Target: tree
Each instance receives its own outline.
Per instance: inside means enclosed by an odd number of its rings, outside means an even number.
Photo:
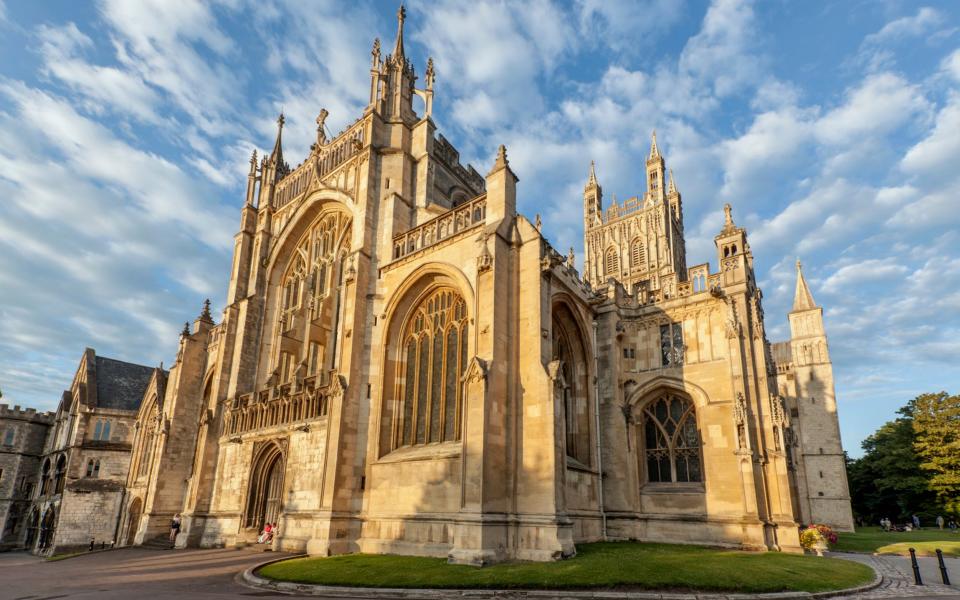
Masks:
[[[909,404],[915,436],[914,445],[915,452],[920,459],[920,467],[929,474],[929,488],[936,494],[939,501],[946,511],[955,514],[960,513],[960,395],[950,396],[945,392],[921,394]]]
[[[929,476],[919,468],[920,462],[914,448],[915,435],[912,416],[902,412],[905,416],[886,423],[862,442],[864,456],[849,463],[848,474],[854,511],[861,517],[870,522],[877,522],[883,517],[904,520],[914,513],[931,514],[937,512],[936,496],[929,488]]]

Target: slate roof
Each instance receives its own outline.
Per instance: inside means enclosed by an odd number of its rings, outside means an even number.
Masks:
[[[154,368],[99,356],[95,358],[97,397],[97,406],[103,408],[130,410],[138,410],[143,396],[152,375]]]

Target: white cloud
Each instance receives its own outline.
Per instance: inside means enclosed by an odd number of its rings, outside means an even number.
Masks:
[[[930,109],[930,105],[917,85],[911,84],[902,77],[891,73],[881,73],[867,77],[858,87],[851,90],[847,95],[846,102],[823,116],[815,126],[818,139],[829,144],[847,144],[863,137],[872,137],[886,134],[909,122],[917,116],[926,114]]]
[[[956,167],[960,162],[960,93],[954,93],[947,104],[937,115],[934,128],[927,137],[909,149],[901,162],[901,167],[905,172],[925,176],[936,176],[940,175],[957,176]]]
[[[943,16],[933,8],[921,6],[916,15],[899,18],[887,23],[878,31],[865,37],[863,45],[879,45],[893,41],[897,41],[905,38],[922,36],[932,31],[944,22]]]
[[[910,270],[905,266],[891,258],[883,259],[869,259],[841,267],[825,279],[821,287],[824,292],[837,293],[844,289],[868,282],[899,280]]]

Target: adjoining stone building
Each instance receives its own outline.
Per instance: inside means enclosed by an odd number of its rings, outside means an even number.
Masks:
[[[22,547],[27,534],[27,522],[31,500],[37,488],[44,445],[54,417],[52,412],[39,413],[33,408],[23,409],[19,406],[10,407],[0,403],[0,550]]]
[[[111,544],[116,538],[119,512],[124,502],[133,428],[144,391],[155,369],[96,355],[94,349],[86,348],[70,388],[64,392],[45,443],[39,470],[39,483],[30,512],[24,545],[31,550],[48,554],[60,553],[87,547],[90,542]]]
[[[183,333],[170,375],[152,382],[139,416],[121,539],[136,544],[162,534],[172,513],[184,514],[179,546],[233,545],[253,541],[265,523],[279,523],[278,548],[317,554],[363,551],[437,555],[473,565],[508,559],[547,560],[572,555],[577,541],[626,538],[708,543],[742,548],[798,550],[797,522],[810,518],[848,529],[851,522],[828,356],[818,309],[801,303],[791,315],[790,359],[767,342],[761,299],[746,231],[735,224],[729,205],[718,223],[716,273],[705,263],[687,267],[681,196],[654,139],[643,172],[644,192],[636,198],[604,208],[601,186],[591,167],[584,195],[586,268],[553,249],[536,224],[516,213],[516,177],[501,146],[486,177],[461,164],[455,148],[437,132],[432,118],[434,68],[428,60],[421,90],[404,48],[402,10],[392,51],[384,57],[378,40],[371,54],[369,104],[357,120],[330,139],[320,110],[316,142],[303,162],[291,169],[282,153],[282,115],[272,152],[251,162],[223,317],[218,325],[206,313]],[[422,100],[422,115],[414,111],[414,96]],[[823,347],[814,361],[805,350]]]

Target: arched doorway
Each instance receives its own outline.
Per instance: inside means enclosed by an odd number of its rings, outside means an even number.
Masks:
[[[40,515],[38,509],[34,508],[31,513],[28,523],[28,527],[24,544],[28,550],[32,549],[35,541],[36,541],[39,527]]]
[[[246,529],[252,529],[258,532],[263,529],[265,523],[271,523],[276,524],[279,520],[282,510],[284,470],[285,464],[283,451],[278,443],[272,441],[265,443],[255,450],[255,459],[252,467],[245,523]]]
[[[129,504],[128,514],[127,535],[125,545],[130,546],[134,544],[139,527],[142,510],[142,502],[140,498],[136,498]]]
[[[53,544],[56,527],[56,510],[53,506],[47,508],[44,514],[40,525],[38,545],[38,550],[42,552],[46,550]]]

